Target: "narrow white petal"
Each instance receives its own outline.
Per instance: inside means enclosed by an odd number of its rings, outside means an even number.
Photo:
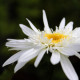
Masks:
[[[80,26],[79,28],[75,28],[72,33],[73,36],[76,37],[80,36]]]
[[[45,49],[41,51],[40,51],[38,56],[35,61],[34,65],[36,68],[39,64],[44,55],[46,51]]]
[[[25,39],[21,40],[18,40],[10,39],[6,44],[7,47],[11,47],[10,51],[11,50],[24,50],[32,48],[35,46],[32,42],[29,42],[29,41]]]
[[[31,37],[34,33],[35,35],[35,32],[26,26],[22,24],[19,24],[20,27],[25,35],[26,35]]]
[[[60,30],[64,29],[65,25],[65,19],[64,17],[61,21],[60,26],[59,24],[59,28]]]
[[[18,60],[18,58],[26,51],[21,51],[17,53],[10,57],[3,65],[3,67],[9,64],[13,63]]]
[[[17,63],[17,64],[14,69],[14,72],[16,72],[23,67],[26,63],[27,62],[20,62],[22,63]]]
[[[26,60],[26,63],[37,56],[38,54],[38,52],[40,49],[35,50],[37,49],[31,49],[26,52],[21,56],[20,57],[18,61],[19,62],[25,62]]]
[[[74,55],[80,59],[80,54],[78,53]]]
[[[31,27],[36,33],[40,33],[38,30],[32,23],[28,18],[27,20],[29,23]]]
[[[72,31],[73,27],[73,22],[69,22],[65,27],[65,30],[70,31]]]
[[[39,49],[37,50],[31,49],[26,52],[18,59],[18,63],[15,68],[14,71],[15,72],[22,68],[22,67],[32,59],[36,57],[38,54],[38,50],[41,50]]]
[[[10,41],[6,43],[6,46],[11,47],[26,47],[28,45],[33,44],[29,42],[23,39],[24,40],[10,40],[12,41],[8,40]]]
[[[56,52],[53,52],[51,57],[50,60],[53,65],[55,65],[55,64],[59,63],[60,59],[60,53]]]
[[[26,50],[26,51],[33,48],[40,48],[40,46],[34,45],[30,45],[26,44],[28,45],[25,44],[24,46],[16,47],[12,47],[8,50]],[[26,45],[26,46],[25,47],[25,45]],[[8,45],[8,47],[9,47],[9,46]]]
[[[77,74],[74,69],[71,63],[67,57],[63,55],[61,55],[61,65],[63,70],[65,74],[68,78],[70,80],[79,80]]]
[[[64,47],[65,48],[58,48],[59,51],[63,54],[68,56],[72,56],[78,53],[76,51],[71,49],[72,48],[68,48]]]
[[[43,17],[44,27],[44,31],[48,33],[51,33],[51,31],[49,27],[46,15],[45,11],[43,9]]]
[[[26,43],[24,42],[28,43],[31,42],[30,39],[7,39],[9,42],[14,43]]]
[[[28,45],[25,47],[13,47],[8,50],[19,50],[17,51],[22,50],[28,50],[35,47],[36,46],[31,45],[33,46],[28,46]]]
[[[56,33],[58,31],[58,27],[56,25],[56,31],[55,29]]]

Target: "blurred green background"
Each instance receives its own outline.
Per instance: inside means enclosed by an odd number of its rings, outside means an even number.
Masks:
[[[24,24],[30,27],[27,21],[26,22],[26,18],[28,18],[33,22],[35,26],[41,30],[43,30],[44,26],[43,27],[42,12],[43,8],[46,12],[48,19],[48,20],[50,27],[54,29],[56,25],[58,26],[62,18],[65,17],[66,19],[66,23],[70,22],[68,21],[73,21],[74,23],[74,28],[80,26],[80,0],[0,0],[0,80],[68,80],[62,70],[60,64],[54,65],[53,66],[50,62],[50,58],[51,54],[45,54],[45,55],[40,64],[36,69],[33,64],[34,60],[30,62],[21,69],[16,73],[14,75],[14,69],[16,62],[3,68],[2,69],[2,65],[6,59],[7,59],[17,51],[8,51],[7,47],[5,47],[5,43],[7,42],[6,38],[21,39],[26,38],[26,37],[22,32],[19,26],[20,23]],[[78,58],[74,57],[70,57],[70,59],[75,69],[78,74],[79,77],[80,75],[80,60]]]

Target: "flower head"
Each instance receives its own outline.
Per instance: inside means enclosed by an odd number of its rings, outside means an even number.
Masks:
[[[80,28],[75,28],[73,31],[73,22],[69,22],[65,27],[65,18],[63,18],[59,26],[59,29],[56,25],[56,30],[54,31],[51,29],[49,27],[45,11],[43,9],[43,17],[44,27],[44,31],[41,31],[39,30],[33,25],[31,21],[27,19],[27,20],[29,23],[32,29],[31,29],[26,26],[22,24],[19,25],[22,30],[24,34],[28,36],[28,40],[27,38],[21,40],[9,39],[8,38],[8,42],[6,44],[7,47],[11,47],[11,50],[19,50],[19,52],[18,52],[9,58],[3,65],[4,66],[5,66],[14,62],[17,61],[17,65],[16,65],[14,70],[15,72],[19,70],[21,68],[27,63],[34,58],[37,57],[34,63],[34,65],[36,68],[39,64],[41,60],[46,52],[48,53],[48,51],[52,53],[50,60],[53,65],[54,65],[60,62],[63,70],[65,74],[68,78],[68,79],[73,80],[79,80],[77,75],[69,59],[68,58],[69,56],[73,56],[74,55],[78,57],[79,58],[80,58],[80,54],[77,52],[80,52]]]

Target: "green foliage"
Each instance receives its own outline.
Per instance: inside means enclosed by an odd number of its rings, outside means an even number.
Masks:
[[[6,70],[0,75],[0,80],[11,80],[13,74],[12,71]]]

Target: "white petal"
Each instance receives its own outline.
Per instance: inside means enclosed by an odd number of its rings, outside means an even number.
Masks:
[[[34,33],[35,35],[35,32],[26,26],[22,24],[19,24],[20,27],[25,35],[26,35],[31,37]]]
[[[17,53],[10,57],[3,65],[3,67],[14,62],[18,60],[18,58],[26,51],[21,51]]]
[[[17,64],[14,69],[14,72],[16,72],[23,67],[26,63],[27,62],[23,62],[21,63],[17,63]]]
[[[80,44],[79,43],[76,43],[72,44],[66,47],[71,48],[74,50],[78,52],[80,52]]]
[[[51,31],[49,27],[46,15],[45,11],[43,9],[43,17],[44,27],[44,31],[47,33],[51,33]]]
[[[35,50],[37,49],[31,49],[26,52],[21,56],[20,57],[18,61],[19,62],[26,62],[26,63],[37,56],[38,54],[38,52],[40,49]]]
[[[41,51],[40,51],[38,56],[35,61],[34,65],[36,68],[39,64],[44,55],[46,51],[45,49]]]
[[[53,52],[51,57],[50,60],[53,65],[57,64],[58,62],[59,64],[60,58],[60,53],[59,53],[55,51],[56,52]]]
[[[65,30],[68,31],[72,31],[73,27],[73,22],[70,22],[65,26]]]
[[[68,56],[72,56],[78,53],[76,51],[71,49],[72,48],[68,48],[64,47],[65,48],[58,48],[59,51],[63,54]]]
[[[62,55],[61,56],[61,65],[63,70],[65,74],[68,78],[70,80],[79,80],[77,74],[74,69],[71,63],[67,57]]]
[[[80,26],[79,28],[75,28],[72,33],[73,36],[76,37],[80,36]]]
[[[36,33],[40,33],[38,30],[32,23],[28,18],[27,20],[29,23],[31,27]]]
[[[60,30],[64,29],[65,25],[65,19],[64,17],[61,21],[60,26],[59,24],[59,28]]]

